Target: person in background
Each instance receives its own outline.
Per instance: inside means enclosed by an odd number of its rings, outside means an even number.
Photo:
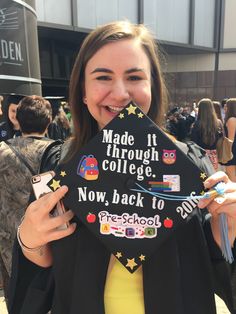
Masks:
[[[1,118],[3,114],[2,109],[3,96],[0,95],[0,120],[1,122]]]
[[[232,159],[225,164],[224,163],[226,173],[232,181],[236,182],[236,98],[230,98],[226,101],[225,108],[225,122],[224,127],[225,133],[228,138],[233,141],[232,149],[233,157]]]
[[[196,113],[194,109],[192,111],[189,105],[184,107],[181,107],[179,122],[179,134],[178,140],[185,142],[189,140],[190,135],[190,131],[194,122],[195,122],[196,118]],[[182,137],[181,135],[182,133]]]
[[[1,265],[3,264],[1,260],[0,261],[0,289],[3,289],[3,277],[1,269]],[[2,107],[3,96],[0,95],[0,122],[2,119],[2,114],[3,116]]]
[[[21,218],[28,203],[31,190],[31,186],[30,179],[33,175],[38,173],[42,155],[45,150],[52,141],[46,137],[47,128],[52,118],[52,112],[50,103],[40,96],[27,96],[22,99],[16,109],[16,117],[22,135],[0,143],[0,234],[0,264],[3,278],[5,297],[11,271],[11,259],[13,244],[16,234],[16,230]],[[26,165],[21,161],[25,159]]]
[[[218,170],[218,163],[216,147],[217,142],[219,137],[223,136],[223,128],[222,123],[217,117],[212,101],[207,98],[199,100],[198,107],[199,108],[198,113],[197,120],[194,125],[191,131],[190,139],[200,146],[205,149],[213,165],[215,170]]]
[[[190,108],[188,107],[183,108],[175,107],[167,113],[166,118],[167,116],[166,127],[166,128],[170,134],[174,136],[177,140],[184,142],[188,140],[191,127],[195,120],[195,116],[196,115],[191,112],[190,113]]]
[[[222,121],[221,122],[223,127],[223,123],[224,124],[222,115],[221,106],[220,102],[216,101],[213,101],[213,104],[218,120]]]
[[[178,134],[178,115],[179,117],[178,110],[179,110],[178,107],[175,107],[173,108],[167,112],[166,117],[166,123],[165,127],[169,134],[173,135],[177,140]]]
[[[216,101],[213,101],[213,105],[219,122],[220,128],[221,129],[223,130],[223,136],[225,133],[224,128],[224,124],[222,116],[221,106],[220,102]],[[226,171],[225,170],[225,169],[224,165],[220,162],[218,164],[218,170]]]
[[[16,111],[20,100],[24,97],[23,95],[11,94],[6,97],[5,107],[3,109],[3,122],[0,123],[0,142],[5,141],[11,138],[16,137],[21,135],[19,124],[16,118]]]
[[[53,113],[53,119],[48,128],[48,137],[55,140],[59,139],[64,140],[68,139],[69,138],[71,134],[71,130],[70,123],[65,112],[61,103],[61,100],[65,98],[63,97],[58,96],[58,97],[49,96],[45,98],[51,102]]]
[[[71,122],[71,118],[72,120],[71,115],[71,114],[68,102],[64,101],[66,102],[62,102],[62,105],[65,112],[68,120],[70,121],[68,122]]]
[[[216,314],[214,295],[215,289],[222,296],[229,307],[233,310],[229,268],[220,251],[219,213],[225,213],[228,220],[228,235],[233,246],[235,238],[235,230],[233,226],[236,222],[236,184],[232,183],[224,172],[219,172],[207,178],[204,183],[205,188],[210,188],[223,180],[226,185],[223,204],[210,198],[197,202],[200,208],[207,208],[211,215],[211,221],[207,220],[205,213],[198,208],[194,210],[183,228],[176,228],[168,239],[131,275],[103,244],[71,210],[58,217],[50,217],[50,213],[55,205],[68,191],[68,187],[63,186],[53,192],[43,196],[29,205],[18,231],[18,240],[14,252],[14,273],[12,277],[10,314],[27,313],[47,313],[50,309],[52,314],[119,314],[123,313],[142,314]],[[70,105],[74,128],[74,137],[62,147],[67,159],[75,155],[115,117],[119,114],[132,99],[159,127],[163,128],[166,109],[166,88],[163,80],[156,41],[144,25],[135,25],[125,21],[111,23],[98,27],[88,35],[81,47],[73,68],[70,83]],[[70,222],[69,227],[63,230],[57,229],[66,222]],[[224,280],[219,282],[216,274],[219,269]],[[208,168],[213,169],[207,157]]]
[[[229,98],[224,98],[223,100],[222,98],[221,105],[221,111],[223,122],[225,121],[226,107],[226,103],[228,99]]]

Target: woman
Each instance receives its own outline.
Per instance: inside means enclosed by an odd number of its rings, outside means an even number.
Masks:
[[[231,98],[226,101],[226,106],[225,125],[224,124],[226,136],[233,141],[232,149],[233,157],[232,159],[225,164],[224,163],[226,173],[233,182],[236,182],[236,140],[235,136],[236,132],[236,98]]]
[[[12,290],[10,313],[28,313],[33,314],[37,303],[44,300],[40,313],[45,313],[51,308],[52,314],[78,313],[85,314],[113,314],[122,313],[149,314],[160,313],[164,314],[215,313],[214,293],[212,277],[211,258],[215,267],[215,261],[223,270],[227,269],[219,248],[218,214],[224,210],[229,216],[229,235],[233,242],[235,237],[231,229],[231,224],[235,219],[233,209],[208,199],[200,203],[201,207],[207,206],[213,216],[212,222],[213,234],[209,223],[206,223],[205,239],[202,226],[202,216],[197,211],[192,219],[152,255],[149,261],[131,275],[87,229],[71,211],[52,219],[49,214],[53,207],[69,190],[64,186],[53,193],[47,194],[28,206],[18,233],[23,251],[16,245]],[[109,123],[124,107],[131,100],[138,104],[144,112],[161,127],[165,110],[166,95],[156,48],[155,41],[143,25],[133,25],[128,22],[115,22],[97,28],[86,38],[81,48],[72,72],[70,87],[70,103],[75,134],[67,158],[79,151],[98,131]],[[206,187],[210,188],[220,181],[225,181],[232,197],[225,196],[224,204],[236,202],[236,185],[232,184],[224,173],[217,173],[205,182]],[[57,227],[72,220],[68,229],[58,231]],[[230,307],[231,292],[224,298]],[[206,244],[206,238],[210,247],[211,259]],[[23,292],[27,288],[27,297]],[[217,290],[222,291],[222,286]]]
[[[223,125],[223,119],[221,110],[221,106],[220,102],[216,101],[213,101],[213,104],[217,117],[222,123]]]
[[[3,121],[0,125],[0,141],[5,141],[11,138],[16,137],[21,135],[19,124],[16,118],[16,112],[18,105],[20,101],[24,96],[20,95],[12,94],[7,97],[6,103],[6,107],[3,114]]]
[[[211,100],[206,98],[199,101],[198,106],[199,108],[197,120],[194,125],[191,132],[191,140],[200,146],[205,149],[216,171],[218,168],[218,161],[217,156],[216,145],[218,140],[223,134],[223,126],[221,121],[217,117],[213,104]]]

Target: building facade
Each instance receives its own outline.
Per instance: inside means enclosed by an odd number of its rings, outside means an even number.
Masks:
[[[236,97],[236,37],[234,33],[236,22],[234,15],[236,11],[236,0],[116,0],[35,0],[38,19],[38,31],[42,89],[43,95],[68,95],[68,86],[70,74],[76,55],[85,36],[98,25],[116,20],[127,19],[135,23],[143,23],[150,28],[157,40],[163,53],[162,63],[170,96],[170,102],[180,104],[191,103],[205,97],[209,97],[216,100],[221,100],[226,97]]]

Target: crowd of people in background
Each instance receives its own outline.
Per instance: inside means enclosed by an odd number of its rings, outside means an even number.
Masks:
[[[10,274],[11,254],[15,233],[12,231],[15,229],[20,218],[23,214],[23,210],[27,204],[31,190],[30,179],[32,175],[37,174],[43,152],[52,141],[57,140],[64,141],[70,137],[72,132],[72,126],[69,107],[67,101],[62,101],[64,97],[53,97],[27,96],[15,94],[10,94],[6,95],[0,95],[0,153],[1,157],[0,161],[1,165],[0,170],[1,185],[0,196],[1,203],[0,218],[0,289],[3,288],[5,293],[7,288]],[[24,186],[24,195],[22,198],[22,186]],[[11,233],[9,230],[9,221],[11,226]],[[22,163],[22,158],[26,164]]]
[[[172,105],[172,107],[168,112],[166,116],[166,128],[170,134],[180,141],[186,142],[189,141],[193,141],[205,150],[213,165],[215,170],[224,170],[232,181],[236,182],[236,140],[235,136],[236,132],[236,98],[224,98],[221,102],[212,100],[208,98],[202,98],[198,103],[194,102],[191,104],[183,106]],[[223,136],[228,137],[232,142],[232,150],[233,158],[224,164],[218,162],[217,152],[216,148],[218,139]]]
[[[56,140],[58,139],[65,140],[71,136],[72,130],[72,125],[70,115],[70,110],[67,102],[61,100],[65,97],[53,97],[45,97],[51,105],[52,109],[52,118],[47,130],[47,137]],[[24,95],[12,94],[8,94],[4,96],[0,95],[0,142],[14,137],[21,136],[21,131],[18,122],[16,118],[16,113],[19,103],[24,97]]]

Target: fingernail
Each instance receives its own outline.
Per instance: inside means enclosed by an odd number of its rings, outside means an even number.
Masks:
[[[213,200],[219,204],[222,204],[225,200],[225,198],[223,197],[218,197]]]
[[[210,187],[210,183],[207,181],[206,181],[203,183],[205,188],[209,188]]]

